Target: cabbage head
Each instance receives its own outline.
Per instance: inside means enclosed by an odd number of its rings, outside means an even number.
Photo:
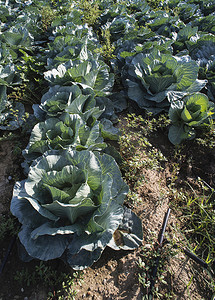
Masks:
[[[195,94],[186,96],[181,103],[181,107],[171,106],[169,110],[169,116],[172,123],[170,127],[168,136],[170,141],[174,144],[180,144],[184,140],[189,139],[193,139],[195,136],[195,129],[207,125],[209,120],[209,117],[214,114],[214,103],[210,102],[207,96],[201,93],[197,93]]]
[[[49,82],[51,86],[56,85],[72,85],[76,83],[85,88],[91,88],[95,92],[97,96],[103,96],[111,93],[114,82],[114,74],[110,73],[110,69],[108,65],[98,58],[90,59],[84,61],[78,61],[74,60],[74,61],[70,60],[66,62],[59,65],[55,68],[44,73],[44,78]]]
[[[73,114],[78,114],[85,122],[90,121],[88,122],[93,122],[100,117],[104,110],[104,105],[101,109],[96,105],[96,101],[92,90],[86,89],[81,89],[78,85],[66,86],[55,85],[49,89],[47,93],[44,94],[41,100],[41,105],[33,105],[34,113],[37,118],[41,121],[43,121],[47,118],[52,117],[60,117],[60,115],[66,112]]]
[[[197,77],[199,68],[196,62],[192,60],[189,56],[183,56],[179,57],[168,54],[161,53],[156,50],[149,54],[140,53],[135,56],[125,70],[123,75],[126,80],[126,85],[128,89],[128,96],[137,103],[140,108],[145,109],[154,113],[158,113],[169,108],[170,104],[178,101],[183,97],[188,94],[200,91],[206,84],[208,80],[198,80]]]
[[[142,243],[142,228],[140,219],[130,210],[123,206],[123,201],[129,189],[122,179],[118,165],[112,157],[106,154],[101,155],[87,150],[80,151],[66,151],[62,153],[55,151],[46,152],[43,156],[35,160],[31,167],[27,180],[15,184],[11,206],[11,213],[17,217],[22,226],[19,236],[22,252],[21,256],[26,262],[33,258],[46,261],[53,259],[60,258],[67,262],[74,269],[83,269],[91,265],[98,260],[106,246],[117,250],[122,249],[129,250],[134,249]],[[115,240],[115,236],[120,237]]]
[[[119,139],[118,138],[119,132],[113,125],[111,121],[107,120],[109,126],[105,126],[104,122],[97,121],[90,127],[82,120],[80,116],[76,114],[72,114],[64,113],[58,118],[49,118],[43,122],[41,122],[35,125],[31,133],[30,140],[27,148],[23,151],[23,155],[27,161],[29,163],[44,153],[49,150],[60,150],[71,149],[80,151],[81,150],[101,151],[107,146],[103,138],[107,138],[115,140]]]

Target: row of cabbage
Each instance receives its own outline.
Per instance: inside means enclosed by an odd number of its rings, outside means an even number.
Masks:
[[[122,249],[129,250],[134,249],[140,245],[142,240],[142,228],[140,219],[129,209],[122,205],[129,188],[123,180],[118,166],[114,158],[106,153],[112,153],[114,149],[106,144],[105,140],[118,140],[119,131],[112,124],[117,118],[114,112],[114,103],[107,97],[110,93],[114,83],[114,76],[100,56],[92,51],[99,46],[99,41],[87,25],[81,25],[81,21],[72,13],[58,18],[52,26],[52,30],[48,33],[49,41],[44,48],[43,41],[37,41],[36,28],[32,29],[33,16],[29,14],[30,22],[30,30],[28,16],[34,3],[28,3],[26,8],[22,5],[14,24],[5,24],[5,29],[2,34],[2,40],[8,55],[2,56],[5,64],[3,75],[9,67],[8,74],[19,74],[19,85],[22,77],[18,71],[22,68],[19,55],[20,49],[24,45],[21,53],[27,55],[30,51],[38,52],[38,59],[46,60],[46,71],[43,76],[47,82],[48,90],[42,97],[41,104],[33,104],[36,125],[32,128],[29,144],[23,152],[25,160],[23,165],[28,179],[15,183],[11,205],[11,211],[18,219],[22,225],[19,235],[19,243],[20,256],[25,262],[33,259],[48,260],[60,258],[75,269],[82,269],[91,265],[94,261],[98,260],[107,245],[116,250]],[[7,99],[6,91],[13,82],[8,75],[4,82],[5,104]],[[8,107],[4,106],[3,113]],[[8,128],[12,129],[12,122]],[[7,36],[11,37],[11,43]]]
[[[206,34],[207,24],[214,21],[214,6],[209,1],[165,2],[160,3],[161,9],[154,11],[143,1],[126,1],[99,1],[100,15],[92,30],[82,22],[83,12],[78,3],[66,4],[64,13],[58,14],[47,31],[41,30],[41,16],[37,13],[42,3],[16,1],[3,3],[5,22],[1,24],[1,115],[10,122],[10,129],[19,127],[23,119],[23,106],[11,108],[19,114],[7,115],[6,105],[23,105],[7,102],[7,92],[13,84],[19,84],[26,79],[22,72],[27,60],[31,58],[30,54],[36,57],[38,70],[44,75],[44,85],[48,90],[43,94],[40,105],[33,105],[36,125],[32,129],[29,144],[23,152],[25,160],[24,167],[28,177],[26,181],[16,183],[11,206],[12,213],[17,216],[22,226],[19,236],[21,243],[21,255],[24,260],[37,259],[47,260],[60,257],[76,269],[87,267],[99,258],[106,245],[116,249],[133,249],[141,243],[142,235],[140,220],[129,210],[122,205],[128,189],[122,179],[119,169],[113,157],[109,155],[113,150],[105,141],[118,139],[118,130],[112,125],[117,119],[115,112],[119,112],[126,107],[126,98],[135,101],[140,108],[156,114],[167,110],[172,123],[169,129],[169,139],[174,144],[195,136],[195,128],[207,125],[214,108],[214,56],[215,40],[213,25]],[[107,66],[98,51],[101,46],[95,32],[101,28],[111,33],[111,42],[115,48],[114,57]],[[123,87],[120,91],[113,93],[114,75],[121,80]],[[64,9],[63,4],[57,4],[56,11]],[[43,74],[42,66],[47,70]]]

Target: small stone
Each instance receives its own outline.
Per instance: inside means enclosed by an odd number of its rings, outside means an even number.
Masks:
[[[86,295],[87,297],[92,296],[92,292],[91,291],[87,291]]]
[[[23,293],[24,292],[24,288],[21,288],[21,292]]]
[[[106,284],[107,280],[105,278],[103,281],[103,284]]]
[[[28,297],[24,297],[24,300],[28,300]]]

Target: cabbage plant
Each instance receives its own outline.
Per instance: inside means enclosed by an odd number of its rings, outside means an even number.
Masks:
[[[70,114],[78,114],[87,125],[91,126],[97,119],[108,119],[112,121],[113,123],[117,123],[118,118],[115,113],[114,101],[113,101],[106,97],[95,97],[93,90],[88,88],[82,89],[77,85],[68,86],[64,86],[56,85],[57,86],[50,87],[49,91],[43,95],[40,105],[36,104],[33,105],[34,113],[37,119],[44,122],[46,118],[55,117],[59,117],[66,112]],[[110,122],[107,120],[106,123]]]
[[[122,205],[129,188],[123,181],[118,165],[112,157],[106,154],[101,155],[87,150],[81,151],[66,151],[60,154],[56,151],[47,152],[32,164],[27,180],[15,184],[11,206],[11,213],[17,217],[22,226],[19,236],[23,251],[21,257],[27,261],[33,258],[46,261],[57,258],[61,258],[69,264],[73,269],[83,269],[91,265],[98,260],[106,246],[116,249],[130,250],[140,246],[142,239],[142,228],[140,219],[130,210]],[[121,239],[114,240],[117,235]]]
[[[212,14],[202,17],[199,18],[193,21],[192,24],[194,26],[198,26],[199,31],[206,32],[210,33],[215,34],[215,16],[213,12]]]
[[[16,69],[14,64],[10,63],[4,66],[0,64],[0,129],[3,130],[15,130],[23,125],[24,121],[24,119],[25,109],[23,104],[19,102],[13,102],[8,100],[7,93],[7,88],[13,86],[13,85],[17,85],[21,82],[20,78],[16,73],[17,69]]]
[[[89,59],[85,61],[74,61],[70,60],[65,63],[58,65],[58,67],[48,71],[44,73],[44,78],[52,85],[71,85],[77,83],[81,86],[85,88],[89,88],[93,89],[96,94],[101,96],[109,93],[112,89],[114,82],[114,74],[109,72],[109,67],[102,60],[96,59]]]
[[[196,38],[186,42],[190,55],[192,59],[196,60],[198,64],[202,67],[206,67],[207,68],[209,62],[213,62],[215,59],[215,35],[211,34],[203,34],[201,35],[196,37]]]
[[[210,102],[207,96],[201,93],[197,93],[195,94],[186,96],[181,103],[181,107],[171,106],[169,110],[169,116],[172,123],[170,127],[168,136],[170,141],[174,144],[180,144],[183,140],[188,139],[193,139],[195,136],[195,128],[199,128],[208,124],[209,117],[214,114],[213,109],[214,111],[214,103]]]
[[[213,102],[215,98],[214,90],[215,86],[214,84],[215,80],[214,76],[215,72],[215,35],[209,34],[202,34],[201,36],[197,36],[197,38],[193,40],[186,42],[189,51],[191,56],[198,64],[200,66],[199,75],[202,78],[206,78],[208,81],[207,87],[208,91],[208,95]]]
[[[47,93],[44,94],[41,100],[41,105],[33,105],[35,115],[39,120],[43,121],[49,117],[59,117],[62,113],[67,112],[71,114],[79,114],[83,120],[87,122],[90,118],[94,120],[99,118],[99,116],[103,113],[104,109],[100,109],[96,104],[96,100],[95,100],[93,91],[88,89],[82,89],[77,86],[79,85],[65,86],[56,85],[50,88]]]
[[[93,151],[96,150],[100,151],[108,146],[104,142],[104,138],[112,140],[117,140],[119,135],[118,129],[113,127],[112,121],[107,120],[108,124],[103,122],[97,121],[90,127],[83,121],[79,115],[73,114],[64,113],[58,118],[49,118],[43,122],[36,124],[32,130],[29,143],[27,147],[23,152],[23,156],[24,156],[28,163],[30,163],[35,159],[40,156],[45,152],[49,150],[56,150],[75,149],[79,151],[82,150],[89,150]]]
[[[149,54],[139,53],[133,58],[128,66],[124,70],[123,76],[128,90],[128,96],[137,103],[140,108],[145,109],[154,113],[158,113],[169,108],[170,103],[174,103],[181,99],[184,96],[188,94],[200,91],[206,84],[208,80],[199,80],[197,79],[199,67],[196,62],[192,60],[189,56],[183,56],[179,57],[168,54],[161,53],[156,50]]]
[[[55,68],[62,63],[64,63],[70,60],[70,59],[74,60],[85,61],[93,58],[93,55],[92,50],[95,49],[95,44],[92,45],[92,43],[87,36],[81,39],[81,40],[71,35],[67,35],[66,37],[64,36],[57,36],[53,42],[49,44],[49,50],[47,50],[47,65],[48,69],[53,69],[55,66]]]
[[[136,20],[130,16],[129,15],[125,16],[122,16],[118,15],[110,22],[106,23],[103,27],[104,30],[108,29],[110,30],[111,38],[112,41],[116,41],[124,35],[130,30],[135,28],[135,24]]]
[[[182,51],[187,48],[186,46],[186,42],[190,40],[195,38],[196,35],[197,37],[198,27],[193,27],[190,25],[188,25],[180,29],[178,33],[175,32],[173,36],[175,40],[174,45],[173,43],[174,50],[176,53],[180,51]]]
[[[158,33],[156,34],[162,35],[168,37],[170,37],[172,32],[178,31],[185,24],[177,17],[179,16],[174,16],[170,13],[166,12],[163,10],[153,10],[145,14],[138,20],[138,24],[141,26],[146,26],[152,30],[152,31]]]

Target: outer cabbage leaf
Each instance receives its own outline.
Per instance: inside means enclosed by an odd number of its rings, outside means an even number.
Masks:
[[[118,41],[116,49],[114,53],[116,57],[110,61],[115,72],[119,72],[124,67],[125,63],[129,64],[133,57],[135,55],[139,53],[151,53],[155,49],[159,50],[161,53],[172,54],[173,51],[172,46],[173,40],[159,35],[157,35],[147,28],[142,28],[137,31],[135,30],[130,32],[122,39]]]
[[[7,94],[6,92],[7,90],[5,85],[0,85],[0,113],[5,109],[7,102]]]
[[[130,29],[134,29],[136,20],[130,16],[123,16],[117,15],[112,21],[107,23],[102,27],[104,30],[109,29],[111,36],[111,38],[112,42],[117,40],[127,33]]]
[[[162,11],[164,10],[159,10],[155,11],[153,10],[146,14],[142,14],[144,15],[138,20],[138,24],[141,26],[146,26],[150,28],[153,31],[160,35],[166,36],[167,37],[171,37],[171,33],[177,31],[182,27],[184,26],[184,23],[177,17],[179,16],[172,16],[172,14],[167,12]]]
[[[198,4],[191,4],[184,1],[180,1],[178,5],[177,6],[177,12],[180,18],[183,22],[188,23],[188,22],[193,20],[201,16],[201,12],[200,8]]]
[[[201,10],[204,14],[206,16],[212,13],[214,13],[215,9],[215,4],[213,0],[203,0],[201,1],[200,2],[200,6]]]
[[[207,78],[208,82],[207,88],[208,90],[208,95],[209,99],[211,99],[214,103],[215,101],[215,60],[212,62],[208,62],[207,69],[203,71],[205,73],[201,74],[205,78]]]
[[[1,40],[6,43],[9,49],[9,51],[13,59],[17,59],[20,55],[19,50],[19,48],[30,49],[31,49],[33,42],[34,38],[33,37],[26,28],[17,24],[8,30],[7,30],[1,35],[0,40]]]
[[[21,82],[20,77],[16,74],[17,72],[17,70],[14,64],[10,63],[9,62],[6,66],[0,65],[0,85],[4,85],[7,86],[19,84]]]
[[[61,50],[62,45],[62,43],[61,45],[62,39],[60,38],[64,37],[66,40],[71,38],[78,39],[79,41],[83,40],[87,37],[89,40],[91,45],[95,44],[94,45],[99,43],[97,38],[94,32],[91,27],[90,27],[86,24],[82,24],[82,22],[79,18],[80,24],[75,23],[76,19],[77,18],[73,18],[73,13],[77,13],[77,11],[73,11],[72,13],[68,15],[68,14],[63,17],[65,18],[56,18],[53,22],[52,24],[54,28],[53,27],[52,34],[52,39],[55,44],[60,41],[60,45],[58,45]],[[59,39],[55,40],[56,37],[59,37]],[[79,16],[81,12],[78,12]]]
[[[126,243],[130,248],[132,240],[134,248],[141,244],[142,236],[141,223],[137,226],[131,226],[133,218],[129,221],[127,210],[122,205],[125,197],[128,191],[128,187],[123,181],[118,167],[114,159],[106,154],[100,155],[99,153],[93,154],[93,152],[84,150],[79,152],[75,151],[65,151],[62,155],[55,151],[47,152],[41,157],[35,160],[31,167],[27,180],[15,185],[11,207],[11,212],[16,216],[22,224],[22,228],[19,234],[19,239],[30,257],[45,260],[61,257],[74,269],[82,269],[91,265],[94,261],[98,260],[102,252],[107,245],[113,245],[112,238],[115,231],[121,226],[125,231],[129,231],[129,235],[122,246],[126,248]],[[129,229],[125,223],[128,223]]]

